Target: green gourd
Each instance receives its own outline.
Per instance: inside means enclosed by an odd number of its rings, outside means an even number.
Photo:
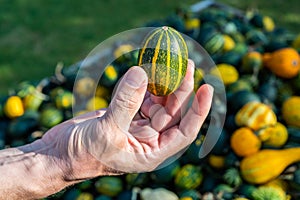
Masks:
[[[180,85],[182,81],[185,76],[187,70],[188,56],[188,51],[187,46],[184,39],[179,32],[170,27],[164,26],[155,29],[149,33],[146,37],[140,50],[138,58],[138,65],[142,67],[146,71],[148,78],[148,91],[155,95],[160,96],[164,96],[173,93]]]

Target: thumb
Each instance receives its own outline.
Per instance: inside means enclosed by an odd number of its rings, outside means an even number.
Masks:
[[[118,126],[120,129],[128,131],[131,122],[134,117],[138,111],[143,101],[146,92],[147,86],[148,81],[146,73],[141,67],[135,66],[129,69],[120,82],[118,86],[111,102],[106,113],[107,120],[114,120],[109,122]]]

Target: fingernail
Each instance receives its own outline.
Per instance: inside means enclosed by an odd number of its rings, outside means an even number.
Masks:
[[[140,69],[136,67],[133,67],[128,73],[126,77],[126,82],[133,87],[137,87],[135,88],[141,87],[144,82],[145,82],[145,75],[143,71],[143,69]]]

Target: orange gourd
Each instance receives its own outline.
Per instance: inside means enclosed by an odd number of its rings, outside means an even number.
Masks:
[[[261,142],[257,135],[249,128],[247,127],[243,127],[238,129],[232,134],[230,142],[231,147],[235,153],[239,156],[248,156],[257,152],[258,152],[261,146]]]
[[[294,48],[288,47],[289,48],[285,48],[277,50],[271,53],[265,53],[263,56],[263,62],[264,66],[271,70],[274,74],[282,78],[292,78],[296,76],[299,72],[300,68],[300,57],[298,53]]]

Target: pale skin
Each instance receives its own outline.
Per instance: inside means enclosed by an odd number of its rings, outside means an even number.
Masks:
[[[58,125],[49,130],[42,138],[24,146],[0,150],[0,199],[37,199],[46,197],[59,191],[66,187],[82,181],[100,176],[139,172],[147,172],[155,169],[168,158],[185,148],[195,139],[210,109],[214,89],[209,85],[205,84],[200,87],[196,93],[191,106],[186,110],[188,100],[193,92],[193,79],[194,67],[193,62],[189,61],[187,73],[183,82],[179,89],[167,97],[157,97],[146,92],[148,80],[144,71],[139,67],[132,67],[124,76],[107,110],[100,110],[76,117]]]

